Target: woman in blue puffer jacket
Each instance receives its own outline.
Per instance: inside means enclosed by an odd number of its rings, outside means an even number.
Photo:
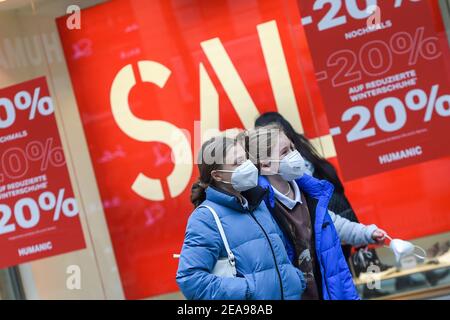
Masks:
[[[336,215],[328,211],[328,204],[333,191],[333,185],[327,181],[317,179],[304,173],[304,164],[303,159],[279,125],[275,124],[247,132],[245,147],[250,157],[260,169],[259,186],[267,190],[265,201],[266,205],[283,232],[284,241],[288,255],[295,266],[302,270],[307,282],[303,297],[307,300],[360,300],[341,248],[341,240],[336,229],[338,226],[346,240],[354,242],[358,239],[363,242],[368,241],[373,233],[378,230],[376,226],[367,226],[346,222],[336,220]]]
[[[251,161],[247,160],[245,151],[235,138],[215,137],[203,144],[199,157],[198,166],[200,174],[199,181],[193,185],[191,199],[196,208],[189,218],[176,277],[177,284],[187,299],[300,299],[305,287],[305,281],[302,273],[290,263],[286,252],[283,234],[268,210],[263,200],[267,192],[264,188],[258,187],[258,171]],[[235,262],[236,276],[218,276],[212,272],[219,259],[228,257],[226,249],[213,214],[207,207],[212,208],[218,215]]]

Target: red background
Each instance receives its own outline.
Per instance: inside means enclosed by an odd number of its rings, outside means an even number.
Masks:
[[[376,31],[366,35],[346,40],[343,34],[367,26],[367,19],[351,19],[344,4],[335,16],[347,16],[347,23],[335,27],[319,31],[316,24],[323,19],[325,10],[313,10],[313,1],[299,1],[302,16],[311,16],[315,23],[305,26],[308,42],[317,72],[326,70],[329,78],[319,82],[323,100],[325,104],[330,127],[342,127],[342,133],[333,137],[344,178],[350,180],[432,159],[450,155],[450,144],[442,145],[437,142],[445,137],[450,126],[450,118],[440,116],[434,112],[429,122],[424,122],[425,109],[411,112],[406,106],[407,121],[403,127],[392,132],[384,132],[375,124],[374,107],[377,102],[387,97],[394,97],[404,101],[406,92],[418,88],[429,94],[433,85],[439,85],[438,96],[450,93],[449,76],[450,66],[444,62],[450,59],[446,34],[442,28],[440,17],[433,17],[433,6],[427,1],[412,2],[404,1],[399,9],[394,7],[394,1],[384,1],[379,3],[380,22],[392,21],[392,27]],[[417,73],[417,85],[354,102],[350,100],[349,88],[403,72],[414,69]],[[413,43],[418,28],[424,28],[423,39],[436,38],[440,57],[433,59],[426,59],[419,55],[416,63],[409,66],[409,53],[397,54],[390,49],[391,36],[410,34]],[[371,117],[365,128],[374,128],[377,135],[359,140],[348,142],[345,136],[356,123],[357,117],[348,122],[342,122],[341,117],[344,111],[355,106],[366,106],[371,113]],[[381,40],[385,42],[390,52],[382,51],[382,60],[386,62],[391,58],[392,65],[378,75],[371,76],[364,72],[360,64],[369,65],[367,55],[358,56],[362,47],[369,44]],[[423,151],[422,155],[388,163],[380,164],[378,160],[379,156],[412,147],[421,145]],[[353,73],[359,72],[362,79],[340,86],[334,86],[331,79],[342,70]],[[337,66],[327,66],[327,59],[343,49],[353,52],[357,56],[356,60],[348,59],[346,68],[341,60]],[[409,133],[423,128],[428,132],[370,146],[367,144]],[[386,114],[389,122],[393,122],[395,117],[392,109],[388,107]],[[360,2],[360,9],[364,9],[363,2]],[[379,62],[378,55],[373,62]],[[421,47],[419,39],[416,46]],[[350,68],[354,61],[356,66]],[[341,74],[339,82],[343,78]]]
[[[178,290],[175,281],[177,262],[171,255],[180,251],[187,219],[193,209],[189,201],[190,190],[189,185],[180,196],[157,203],[140,198],[129,188],[140,170],[150,177],[163,179],[164,195],[169,195],[164,179],[173,168],[169,161],[161,161],[160,155],[170,158],[170,149],[159,142],[143,143],[131,139],[120,130],[112,117],[109,99],[112,81],[119,70],[125,65],[142,60],[154,60],[166,66],[173,72],[163,89],[151,84],[139,83],[130,94],[129,101],[134,114],[144,119],[161,119],[188,130],[193,137],[194,120],[199,120],[199,62],[203,63],[219,94],[220,104],[220,128],[243,127],[239,119],[200,46],[201,42],[215,37],[219,37],[260,112],[276,110],[275,104],[256,29],[257,24],[276,20],[306,135],[313,138],[328,134],[329,128],[304,31],[300,23],[300,14],[296,1],[203,1],[185,2],[117,0],[82,10],[82,30],[66,30],[64,16],[57,21],[68,67],[86,135],[126,297],[141,298]],[[435,179],[450,176],[450,157],[431,161],[355,180],[344,185],[359,218],[364,222],[376,223],[395,237],[411,238],[450,230],[450,187],[447,179]],[[107,151],[123,150],[124,156],[105,163],[99,160]],[[195,167],[191,182],[198,176]],[[336,157],[332,161],[339,169]]]
[[[62,211],[57,221],[53,221],[53,211],[46,211],[40,210],[40,220],[36,226],[28,229],[23,229],[16,224],[16,231],[0,235],[0,269],[22,263],[76,250],[82,249],[86,247],[79,216],[65,217]],[[33,120],[29,120],[29,110],[17,110],[15,123],[8,128],[0,129],[0,136],[6,135],[24,130],[28,132],[27,137],[0,144],[2,154],[12,147],[24,150],[30,141],[38,141],[45,144],[48,138],[53,139],[52,148],[61,147],[61,142],[54,114],[43,116],[36,112],[36,116]],[[0,203],[8,205],[14,213],[14,204],[19,200],[26,197],[30,197],[37,201],[40,194],[49,190],[57,196],[60,189],[65,188],[64,199],[74,196],[66,164],[56,167],[49,163],[47,170],[41,170],[41,161],[28,161],[29,167],[24,176],[16,179],[9,179],[5,176],[0,186],[45,174],[48,182],[48,188],[1,200]],[[0,90],[0,97],[14,101],[14,96],[23,89],[33,95],[35,88],[40,87],[40,97],[50,96],[45,77],[41,77],[36,79],[28,81]],[[18,249],[32,245],[43,243],[51,240],[53,246],[51,250],[25,256],[18,256]],[[49,227],[55,227],[55,229],[36,234],[26,235]],[[16,223],[13,213],[8,223]],[[28,209],[25,209],[25,218],[30,219]],[[2,107],[0,117],[5,118]],[[16,239],[8,239],[17,236],[24,236]],[[3,168],[0,167],[0,174],[3,174]]]

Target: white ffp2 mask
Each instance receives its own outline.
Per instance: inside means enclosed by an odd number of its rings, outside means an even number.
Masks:
[[[302,177],[306,170],[305,161],[298,151],[294,150],[288,154],[280,161],[279,174],[284,180],[288,181],[292,181],[301,177]]]
[[[225,181],[221,181],[232,185],[235,190],[240,192],[248,190],[257,186],[258,184],[258,170],[254,164],[249,160],[247,160],[236,168],[235,170],[216,170],[223,172],[232,172],[231,178],[231,182]]]
[[[422,248],[418,246],[411,243],[411,242],[399,239],[393,239],[388,236],[387,236],[391,241],[389,246],[394,253],[395,256],[397,261],[400,261],[400,259],[411,254],[414,254],[417,258],[422,259],[426,259],[426,251]],[[424,255],[422,256],[414,253],[415,248],[417,248],[422,251]]]

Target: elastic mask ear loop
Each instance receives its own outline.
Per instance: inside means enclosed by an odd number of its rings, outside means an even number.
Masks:
[[[416,248],[420,250],[424,255],[423,256],[417,255],[419,254],[414,253],[415,256],[420,259],[425,260],[427,259],[427,254],[425,250],[421,247],[416,245],[414,245],[414,248]]]
[[[229,173],[233,173],[235,170],[229,170],[221,169],[217,169],[216,171]],[[221,180],[220,182],[224,183],[225,184],[230,184],[231,186],[232,182],[230,181]]]
[[[389,239],[391,242],[393,240],[386,232],[385,237],[385,238]],[[390,248],[390,246],[384,245],[383,246],[383,247],[388,248]]]

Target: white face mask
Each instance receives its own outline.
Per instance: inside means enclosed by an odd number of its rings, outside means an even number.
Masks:
[[[231,182],[225,181],[221,181],[224,183],[231,184],[235,190],[240,192],[248,190],[257,186],[258,184],[258,170],[254,164],[249,160],[247,160],[236,168],[235,170],[216,170],[223,172],[232,172],[231,178]]]
[[[305,161],[298,151],[294,150],[288,154],[280,161],[279,174],[284,180],[288,181],[292,181],[299,178],[303,176],[306,171]]]
[[[388,236],[385,236],[391,240],[391,241],[389,246],[392,250],[393,251],[397,261],[398,261],[402,258],[411,254],[415,256],[420,259],[425,259],[426,257],[426,251],[422,248],[418,246],[413,244],[410,242],[399,239],[393,239]],[[415,248],[417,248],[423,252],[424,254],[423,256],[417,255],[419,254],[415,254],[414,253]]]

